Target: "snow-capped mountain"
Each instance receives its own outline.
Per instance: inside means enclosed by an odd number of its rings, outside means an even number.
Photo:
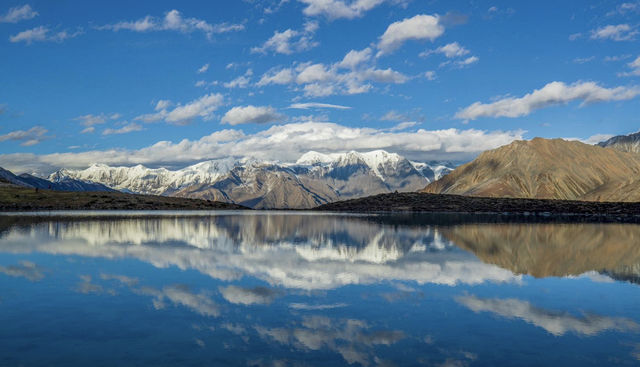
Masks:
[[[7,183],[23,187],[30,188],[45,189],[57,191],[73,191],[77,192],[82,191],[90,191],[94,192],[99,191],[116,191],[102,184],[95,182],[86,182],[81,180],[73,179],[69,177],[60,177],[56,180],[48,180],[25,173],[17,175],[0,167],[0,183]]]
[[[100,183],[117,190],[136,193],[198,198],[236,203],[256,208],[310,208],[327,202],[396,191],[418,191],[453,168],[448,165],[412,162],[397,154],[379,150],[363,153],[353,151],[336,154],[309,152],[300,157],[295,163],[268,162],[252,159],[227,159],[206,161],[178,170],[170,170],[163,168],[152,169],[140,165],[131,167],[113,167],[96,164],[84,170],[61,170],[51,175],[50,180],[66,177],[80,180]]]

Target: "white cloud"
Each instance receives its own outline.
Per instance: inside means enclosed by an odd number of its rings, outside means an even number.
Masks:
[[[571,41],[574,41],[582,37],[584,35],[581,33],[574,33],[570,35],[569,35],[568,39]]]
[[[636,59],[626,65],[631,69],[631,71],[622,73],[620,73],[620,76],[640,76],[640,57],[639,55]]]
[[[70,33],[66,30],[54,33],[48,27],[40,26],[35,28],[23,31],[15,35],[9,37],[10,42],[14,43],[23,42],[30,44],[34,42],[61,42],[67,39],[73,38],[83,33],[81,29],[73,33]]]
[[[366,12],[383,3],[386,0],[298,0],[308,6],[303,11],[303,13],[308,16],[317,16],[322,15],[330,19],[337,19],[342,18],[351,19],[361,17]]]
[[[38,12],[34,11],[28,3],[24,5],[10,8],[5,15],[0,15],[0,23],[16,23],[20,21],[25,20],[31,19],[37,16]]]
[[[376,56],[380,56],[391,53],[400,47],[408,40],[429,40],[433,41],[444,33],[445,28],[439,21],[438,15],[416,15],[416,16],[392,23],[380,38],[378,45],[379,52]]]
[[[238,106],[231,109],[225,114],[221,120],[222,123],[233,125],[252,123],[268,123],[277,121],[282,119],[284,117],[277,113],[275,109],[269,106],[255,106],[250,105],[246,106]]]
[[[292,69],[287,68],[279,70],[274,69],[269,71],[263,75],[256,85],[261,87],[272,84],[279,85],[284,85],[292,83],[295,79],[294,73]]]
[[[127,21],[119,22],[114,24],[97,27],[97,29],[103,29],[116,31],[127,30],[138,32],[165,31],[177,31],[183,33],[203,32],[210,40],[214,34],[245,30],[245,26],[241,24],[234,24],[224,23],[213,25],[203,20],[195,18],[185,18],[179,11],[174,9],[166,13],[164,17],[160,18],[148,15],[135,21]]]
[[[318,42],[313,41],[313,36],[318,27],[318,22],[306,22],[303,31],[298,31],[290,29],[281,32],[275,31],[273,36],[269,39],[260,47],[253,47],[251,50],[252,53],[266,53],[271,52],[290,55],[295,52],[300,52],[308,50],[317,46]]]
[[[155,110],[158,111],[164,110],[171,106],[171,101],[169,100],[158,100],[157,104],[156,102]]]
[[[144,130],[142,129],[144,128],[140,125],[135,123],[130,123],[120,128],[116,129],[110,128],[105,129],[102,133],[102,135],[127,134],[125,133],[127,133]]]
[[[251,77],[253,73],[252,69],[248,69],[244,75],[240,76],[233,80],[222,85],[226,88],[246,88],[249,84],[251,81]]]
[[[294,109],[308,109],[319,108],[334,109],[338,109],[342,110],[351,109],[351,107],[350,107],[339,105],[330,104],[313,102],[309,102],[305,103],[295,103],[289,106],[289,108]]]
[[[346,54],[342,61],[337,65],[344,68],[348,68],[352,69],[370,60],[371,60],[372,52],[371,48],[368,47],[360,51],[352,50]]]
[[[205,160],[232,157],[250,157],[288,162],[296,161],[301,155],[311,150],[326,153],[342,152],[351,150],[366,151],[381,149],[401,154],[410,159],[422,161],[433,160],[465,160],[473,158],[480,152],[508,144],[514,140],[522,140],[524,131],[486,131],[473,129],[463,130],[453,129],[392,132],[383,129],[350,127],[328,122],[313,122],[312,121],[271,126],[270,128],[250,134],[246,134],[240,130],[230,129],[218,131],[197,140],[184,139],[176,142],[160,141],[150,146],[135,150],[121,149],[97,150],[82,152],[46,154],[41,155],[22,153],[0,155],[0,166],[13,171],[47,173],[60,168],[85,168],[94,163],[102,163],[112,165],[132,165],[141,164],[149,166],[181,167]]]
[[[399,113],[395,110],[391,110],[381,117],[380,116],[380,120],[385,121],[406,121],[409,119],[408,115]]]
[[[117,119],[121,117],[119,113],[108,114],[101,113],[97,115],[90,114],[79,116],[73,119],[79,121],[83,126],[89,127],[100,124],[104,124],[109,120],[113,120]]]
[[[171,104],[169,100],[162,100],[158,101],[155,107],[155,113],[146,114],[138,116],[133,120],[149,123],[157,122],[163,120],[168,123],[175,124],[185,124],[190,122],[195,118],[200,117],[206,120],[213,118],[213,112],[219,108],[224,103],[224,97],[218,93],[212,93],[203,96],[184,105],[179,104],[172,110],[168,110]]]
[[[199,74],[204,73],[207,71],[208,71],[210,64],[208,63],[206,64],[205,64],[197,70],[198,75]]]
[[[462,60],[456,61],[454,64],[459,67],[461,67],[461,68],[475,63],[479,61],[479,58],[475,56],[471,56]]]
[[[340,94],[356,94],[365,93],[373,87],[369,82],[388,83],[394,83],[398,84],[405,83],[410,77],[391,69],[378,69],[372,66],[361,65],[359,68],[342,71],[342,61],[334,64],[328,65],[320,63],[304,63],[298,64],[291,68],[270,71],[264,74],[256,86],[263,86],[274,84],[294,84],[301,85],[305,96],[318,97]]]
[[[595,56],[592,56],[588,57],[578,57],[573,59],[573,62],[577,64],[583,64],[588,63],[594,60],[595,58]]]
[[[584,142],[582,143],[594,145],[607,140],[613,137],[615,135],[609,134],[596,134],[584,139],[574,139],[577,140]],[[573,139],[564,139],[567,140],[575,140]]]
[[[236,304],[248,305],[255,304],[269,304],[281,293],[273,289],[264,287],[244,288],[231,285],[226,287],[220,287],[219,290],[225,300],[231,303]]]
[[[491,312],[509,319],[520,319],[539,327],[556,336],[561,336],[569,332],[587,336],[593,336],[608,330],[623,331],[637,330],[639,326],[631,319],[588,314],[577,316],[564,312],[551,311],[536,307],[525,301],[514,299],[485,299],[474,296],[457,297],[457,301],[475,312]]]
[[[423,74],[426,79],[431,81],[436,79],[436,72],[434,71],[427,71]]]
[[[440,47],[434,50],[430,50],[420,53],[419,56],[424,57],[431,55],[429,54],[438,53],[442,54],[448,58],[452,58],[461,57],[467,55],[470,51],[465,48],[457,43],[458,42],[454,42]]]
[[[35,145],[46,139],[46,134],[48,130],[44,128],[39,126],[35,126],[27,130],[17,130],[0,136],[0,142],[9,141],[21,141],[20,145],[25,146],[30,146]]]
[[[578,100],[582,101],[581,106],[599,102],[629,100],[640,94],[640,87],[623,87],[605,88],[594,82],[578,82],[568,85],[562,82],[554,81],[537,90],[518,98],[512,97],[503,98],[491,103],[476,102],[460,111],[454,116],[459,119],[472,120],[482,117],[519,117],[528,115],[536,110],[551,106],[565,104]]]
[[[618,25],[608,25],[591,31],[590,39],[610,39],[616,41],[623,41],[634,40],[636,36],[639,32],[627,24],[620,24]]]

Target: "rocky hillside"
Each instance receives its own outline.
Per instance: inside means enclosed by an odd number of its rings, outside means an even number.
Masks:
[[[602,201],[640,201],[640,155],[620,151],[586,144],[575,141],[536,138],[530,141],[516,141],[508,145],[482,153],[477,159],[459,167],[443,178],[428,185],[423,191],[429,193],[455,194],[473,196]]]

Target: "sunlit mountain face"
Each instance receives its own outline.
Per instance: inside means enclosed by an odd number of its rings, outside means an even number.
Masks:
[[[637,283],[640,257],[636,247],[640,226],[607,224],[500,224],[462,223],[433,224],[419,216],[360,216],[271,213],[136,213],[110,217],[102,213],[87,215],[0,217],[0,230],[0,365],[47,365],[100,360],[106,365],[120,364],[241,365],[259,366],[334,365],[592,365],[637,363],[640,346],[640,296]]]

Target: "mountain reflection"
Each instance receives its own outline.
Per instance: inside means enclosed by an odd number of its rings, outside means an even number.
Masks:
[[[6,230],[0,242],[0,251],[10,253],[42,253],[110,258],[134,258],[159,267],[177,266],[182,269],[195,269],[214,278],[227,281],[249,276],[259,278],[272,285],[310,290],[317,289],[331,289],[350,284],[369,284],[384,281],[414,281],[420,284],[429,283],[454,285],[458,283],[475,284],[487,281],[504,282],[518,281],[519,277],[494,265],[484,264],[471,254],[460,250],[442,237],[437,227],[416,227],[378,224],[358,217],[294,215],[277,215],[229,215],[195,218],[187,218],[51,221],[18,225]]]
[[[495,264],[502,268],[510,270],[517,274],[527,274],[535,277],[566,276],[573,276],[595,271],[606,274],[616,279],[638,282],[640,271],[640,226],[623,224],[465,224],[441,229],[440,233],[461,248],[472,252],[485,263]]]
[[[111,258],[134,258],[159,267],[177,266],[181,269],[193,269],[221,280],[233,280],[248,276],[259,278],[272,285],[303,289],[331,289],[350,284],[369,284],[382,281],[410,281],[439,284],[478,284],[486,281],[505,282],[519,281],[519,273],[537,277],[574,276],[596,271],[614,278],[635,281],[640,273],[640,227],[633,225],[603,224],[467,224],[443,226],[413,226],[411,222],[387,224],[355,216],[269,214],[265,215],[228,215],[181,218],[138,218],[103,220],[51,220],[10,226],[6,217],[0,251],[11,253],[42,253]],[[245,303],[261,295],[244,294]]]

